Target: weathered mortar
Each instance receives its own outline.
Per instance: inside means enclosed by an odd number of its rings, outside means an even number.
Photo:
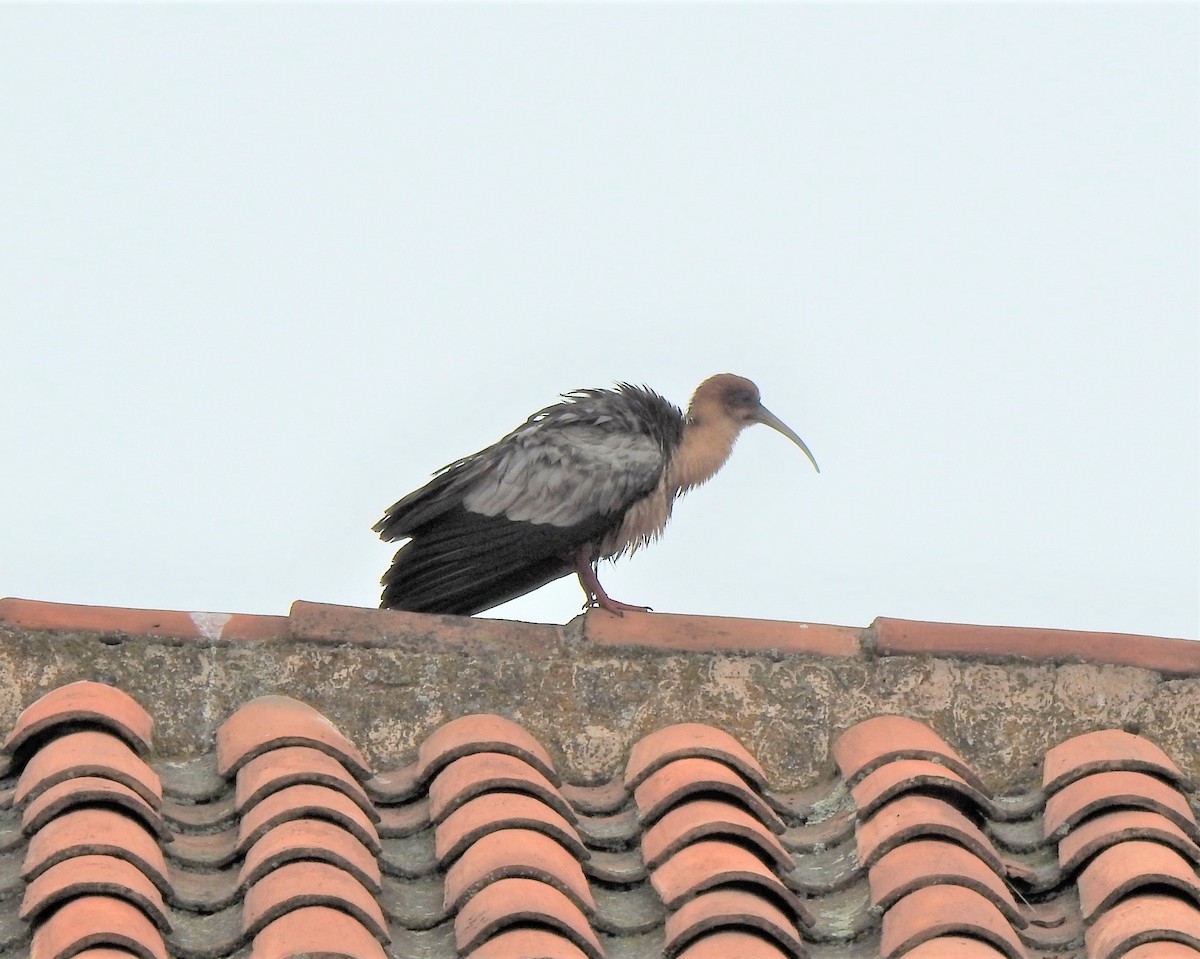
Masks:
[[[550,631],[557,640],[532,651],[499,641],[423,648],[319,642],[164,640],[141,636],[0,629],[0,720],[8,729],[22,709],[52,687],[83,678],[110,683],[128,691],[154,718],[157,759],[184,759],[212,750],[217,728],[236,708],[258,695],[280,693],[301,699],[329,717],[380,770],[407,765],[429,731],[458,715],[492,711],[523,724],[549,749],[566,781],[601,782],[622,769],[632,743],[655,728],[678,721],[701,721],[727,729],[745,743],[764,765],[774,790],[798,789],[832,773],[831,744],[844,729],[875,714],[901,712],[930,724],[950,742],[989,784],[1011,791],[1036,784],[1044,751],[1070,736],[1101,727],[1128,727],[1159,743],[1193,778],[1200,778],[1200,678],[1166,680],[1148,669],[1094,664],[997,663],[935,656],[837,657],[697,652],[592,645],[571,629]]]

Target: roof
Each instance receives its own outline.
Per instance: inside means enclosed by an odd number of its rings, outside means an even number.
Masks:
[[[1,850],[0,955],[87,959],[320,956],[501,959],[521,957],[911,959],[1179,959],[1200,956],[1200,836],[1195,815],[1200,756],[1200,645],[1171,639],[878,620],[867,628],[654,615],[587,614],[565,628],[296,603],[288,617],[108,609],[0,599]]]

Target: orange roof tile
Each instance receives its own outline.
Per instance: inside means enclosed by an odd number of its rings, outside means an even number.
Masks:
[[[297,604],[291,617],[231,618],[54,608],[0,600],[0,629],[119,633],[152,622],[148,636],[203,637],[207,656],[223,644],[264,655],[262,644],[379,647],[388,657],[516,649],[574,657],[590,632],[613,658],[631,641],[662,650],[664,676],[688,656],[683,639],[728,652],[718,662],[724,676],[769,675],[814,688],[812,716],[774,705],[770,722],[790,731],[767,748],[754,719],[724,729],[709,713],[710,696],[737,691],[703,675],[665,723],[641,712],[554,737],[561,696],[604,702],[592,672],[570,690],[547,691],[545,701],[522,700],[510,713],[435,714],[414,728],[367,704],[367,725],[338,727],[304,699],[269,694],[214,707],[190,757],[165,758],[155,742],[176,703],[153,702],[89,678],[16,701],[0,771],[0,812],[11,807],[0,849],[24,867],[0,897],[0,953],[47,959],[283,959],[313,953],[365,958],[528,959],[765,959],[809,955],[816,959],[1177,959],[1200,955],[1200,850],[1192,806],[1199,753],[1157,743],[1151,707],[1136,708],[1142,734],[1092,726],[1089,716],[1071,717],[1067,732],[1023,754],[1029,779],[988,792],[975,764],[993,744],[958,735],[947,711],[938,713],[938,733],[913,717],[903,691],[865,720],[860,632],[631,615],[607,625],[590,613],[579,628],[543,628]],[[879,621],[864,639],[886,654],[935,654],[933,636],[991,658],[1000,634]],[[819,782],[778,792],[780,766],[807,750],[826,763]],[[1190,723],[1190,686],[1172,684],[1173,723]],[[576,758],[609,755],[608,774],[580,773]],[[354,687],[313,689],[322,709]]]

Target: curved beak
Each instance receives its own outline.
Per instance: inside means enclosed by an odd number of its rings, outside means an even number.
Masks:
[[[803,440],[780,419],[760,404],[754,416],[755,420],[777,431],[799,446],[808,458],[818,473],[820,473],[820,469],[812,453]]]

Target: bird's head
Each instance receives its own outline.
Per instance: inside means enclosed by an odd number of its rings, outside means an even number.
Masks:
[[[803,440],[780,419],[763,406],[759,389],[751,380],[737,375],[725,373],[713,376],[701,383],[693,395],[689,408],[689,418],[720,417],[732,422],[738,431],[756,423],[764,424],[785,436],[801,448],[816,470],[820,470],[813,455]]]

